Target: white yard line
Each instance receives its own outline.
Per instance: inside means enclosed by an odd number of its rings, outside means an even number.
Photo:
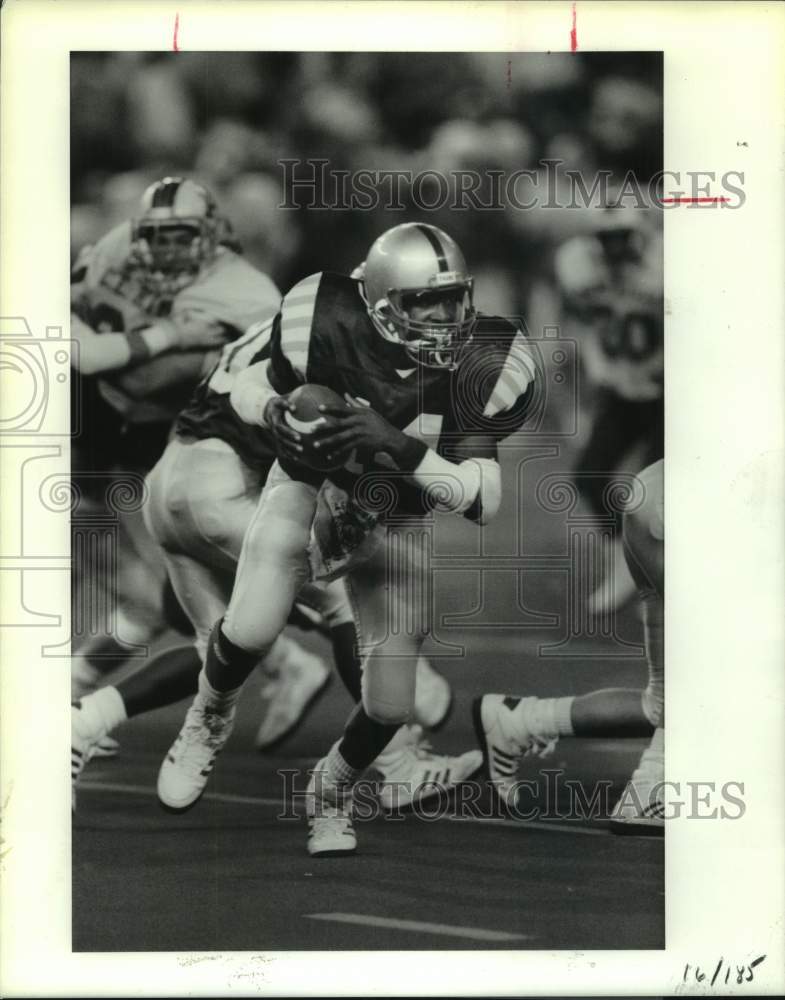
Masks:
[[[549,820],[512,820],[499,817],[451,816],[447,815],[439,819],[452,822],[501,827],[514,830],[523,829],[529,830],[534,829],[538,832],[546,831],[594,836],[611,836],[608,829],[566,822],[556,822]],[[148,786],[85,780],[77,784],[77,798],[83,791],[93,790],[135,795],[156,796],[155,790]],[[280,799],[215,792],[207,792],[202,796],[202,800],[244,805],[282,806]]]
[[[499,942],[531,940],[533,936],[472,927],[379,917],[371,915],[335,912],[337,913],[324,913],[304,914],[305,918],[324,921],[376,927],[392,930],[408,931],[489,942]]]

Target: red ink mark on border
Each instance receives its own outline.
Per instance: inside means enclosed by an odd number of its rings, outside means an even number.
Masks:
[[[177,12],[175,19],[173,39],[173,51],[179,52],[178,40],[179,22],[179,12]]]
[[[661,203],[665,204],[700,203],[722,203],[731,201],[728,197],[721,196],[719,197],[699,197],[695,198],[689,197],[671,197],[661,199]]]
[[[574,52],[578,50],[577,31],[577,21],[576,4],[575,0],[572,4],[572,28],[570,34],[571,51]]]

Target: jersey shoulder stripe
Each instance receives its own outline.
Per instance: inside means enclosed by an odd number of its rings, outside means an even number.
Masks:
[[[493,389],[484,409],[483,417],[493,417],[513,408],[518,400],[525,395],[536,379],[537,367],[532,348],[524,334],[519,329],[512,340]]]
[[[284,298],[281,307],[280,346],[283,354],[289,362],[297,376],[305,382],[308,360],[310,335],[322,273],[318,272],[298,282]]]

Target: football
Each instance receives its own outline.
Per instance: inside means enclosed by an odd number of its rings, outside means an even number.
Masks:
[[[304,449],[301,462],[308,467],[320,471],[328,471],[340,467],[341,463],[336,464],[327,462],[323,454],[309,446],[308,437],[318,429],[331,422],[331,418],[319,412],[319,405],[346,406],[345,401],[332,389],[316,384],[307,384],[299,387],[290,394],[289,399],[295,411],[285,413],[285,420],[291,427],[302,435],[302,444]]]

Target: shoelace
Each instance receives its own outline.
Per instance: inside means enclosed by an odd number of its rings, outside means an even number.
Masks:
[[[190,709],[179,739],[180,747],[174,754],[180,768],[192,776],[198,776],[214,759],[216,754],[223,744],[223,739],[227,726],[231,724],[232,718],[207,709]],[[202,735],[205,729],[208,733],[206,740]]]

